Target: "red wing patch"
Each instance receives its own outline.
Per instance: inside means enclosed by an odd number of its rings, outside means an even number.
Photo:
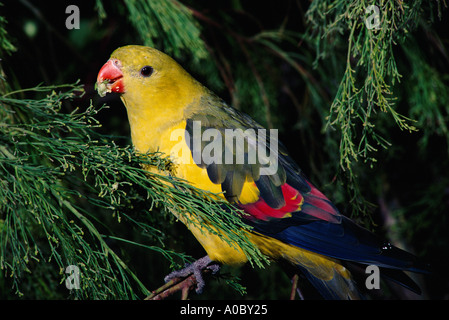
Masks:
[[[286,204],[282,207],[278,209],[273,209],[261,198],[257,201],[253,203],[249,204],[240,204],[239,206],[246,212],[256,219],[267,221],[271,218],[283,218],[287,216],[292,212],[299,211],[301,210],[301,206],[303,202],[303,198],[301,194],[295,189],[286,183],[281,186],[283,196]]]

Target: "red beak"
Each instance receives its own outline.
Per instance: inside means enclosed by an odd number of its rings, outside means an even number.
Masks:
[[[123,93],[125,92],[123,82],[123,74],[121,70],[121,64],[120,60],[116,59],[109,59],[103,66],[100,70],[97,77],[97,89],[100,96],[104,96],[107,93],[114,92]]]

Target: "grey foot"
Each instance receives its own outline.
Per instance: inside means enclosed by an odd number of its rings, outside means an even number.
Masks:
[[[174,271],[165,277],[163,281],[167,282],[175,278],[185,278],[193,274],[195,276],[197,283],[196,293],[201,294],[205,286],[205,282],[203,278],[202,271],[206,269],[211,270],[212,274],[216,274],[220,270],[220,266],[215,262],[210,259],[208,255],[204,257],[199,259],[191,264],[188,265],[184,268],[180,270]]]

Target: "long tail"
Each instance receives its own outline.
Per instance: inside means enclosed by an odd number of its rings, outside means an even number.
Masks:
[[[305,277],[314,287],[322,297],[327,300],[357,300],[364,299],[362,294],[359,291],[349,271],[345,269],[341,265],[341,268],[333,269],[333,274],[330,274],[326,277],[317,276],[315,272],[311,272],[302,267],[298,267],[301,272]]]
[[[304,276],[307,281],[302,285],[312,284],[316,291],[320,294],[322,298],[329,300],[355,300],[364,299],[359,291],[350,271],[337,260],[299,248],[295,248],[290,255],[284,255],[285,262],[281,263],[285,271],[291,276],[296,273]],[[314,298],[319,298],[316,294],[308,293]],[[308,294],[304,293],[304,298],[309,299]]]
[[[329,300],[356,300],[365,299],[364,295],[359,290],[359,286],[366,283],[359,283],[358,285],[351,275],[355,272],[357,273],[363,272],[366,266],[357,264],[347,264],[348,269],[335,262],[330,272],[328,267],[325,274],[317,271],[316,267],[311,268],[298,265],[297,268],[301,273],[313,286],[324,299]],[[421,290],[417,284],[405,273],[401,270],[379,267],[379,274],[381,278],[394,282],[417,294],[421,294]]]

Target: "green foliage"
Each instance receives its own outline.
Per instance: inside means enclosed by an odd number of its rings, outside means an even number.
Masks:
[[[0,56],[4,56],[5,53],[10,54],[15,51],[17,50],[10,40],[7,34],[6,29],[7,20],[2,16],[0,16]],[[4,5],[0,1],[0,7]]]
[[[362,160],[373,168],[379,157],[379,148],[388,149],[391,145],[389,133],[385,128],[394,122],[402,130],[413,132],[423,129],[426,137],[430,132],[424,123],[424,118],[438,119],[444,128],[444,120],[440,112],[445,109],[447,85],[440,80],[441,74],[427,67],[424,58],[410,59],[420,51],[417,46],[412,47],[413,39],[410,34],[422,20],[420,14],[429,8],[423,9],[421,0],[410,3],[385,0],[375,4],[380,12],[378,24],[374,29],[368,29],[366,22],[374,11],[366,11],[368,4],[364,1],[347,2],[336,0],[332,1],[315,1],[311,3],[306,15],[309,26],[306,39],[315,46],[316,54],[315,67],[320,69],[323,62],[336,60],[345,68],[337,68],[338,72],[333,73],[341,78],[325,121],[325,130],[338,130],[340,137],[338,142],[339,162],[342,170],[347,171],[344,178],[347,182],[347,189],[353,204],[352,215],[369,214],[372,206],[365,198],[360,188],[360,176],[365,169],[358,162]],[[405,96],[411,107],[403,113],[399,112],[397,88],[401,86],[402,73],[408,73],[411,67],[415,75]],[[397,65],[397,56],[402,57],[398,48],[403,48],[411,63]],[[435,94],[439,96],[438,92],[442,93],[441,105],[431,103],[428,94]],[[425,82],[422,87],[417,81]],[[425,94],[421,91],[414,88],[422,88]],[[435,81],[428,81],[430,76]]]
[[[129,276],[133,276],[123,262],[107,245],[88,217],[89,213],[74,203],[83,196],[77,189],[82,181],[75,170],[81,170],[87,178],[89,158],[93,155],[100,155],[97,149],[95,154],[91,148],[93,143],[89,138],[89,131],[99,124],[91,117],[95,112],[92,108],[83,113],[64,114],[60,112],[62,100],[73,98],[81,88],[77,85],[40,87],[8,93],[1,97],[2,113],[9,116],[10,120],[1,122],[2,140],[1,175],[2,179],[1,206],[3,225],[1,236],[1,268],[6,276],[10,273],[16,292],[20,294],[20,283],[25,271],[30,272],[35,265],[42,262],[53,263],[62,276],[67,265],[78,265],[81,269],[83,289],[74,291],[86,298],[127,297],[133,297]],[[47,93],[46,97],[39,99],[17,99],[12,97],[27,91],[37,91]],[[63,88],[69,91],[56,93]]]
[[[388,141],[375,130],[375,123],[373,119],[378,112],[386,112],[390,114],[401,130],[412,131],[416,130],[409,119],[395,110],[394,97],[391,88],[401,78],[394,57],[393,48],[396,42],[402,42],[409,26],[409,22],[417,19],[420,2],[416,0],[411,7],[401,2],[391,1],[382,1],[378,4],[382,9],[382,17],[379,21],[379,25],[371,30],[366,27],[364,21],[366,5],[363,1],[354,2],[350,5],[342,1],[316,1],[315,4],[319,9],[313,6],[309,11],[309,20],[316,26],[326,22],[318,16],[324,11],[321,6],[325,6],[326,19],[333,19],[315,35],[317,42],[321,42],[323,38],[328,38],[336,32],[343,30],[349,30],[346,66],[343,76],[330,109],[330,113],[326,126],[336,126],[341,130],[340,149],[340,161],[342,168],[351,170],[353,161],[358,161],[359,157],[372,161],[377,161],[371,154],[377,152],[377,145],[386,149],[389,145]],[[326,54],[326,47],[321,54]]]
[[[191,11],[178,1],[152,0],[154,1],[124,0],[125,4],[129,12],[130,21],[135,27],[144,45],[155,47],[161,47],[166,49],[167,53],[179,57],[182,52],[188,52],[192,58],[200,60],[207,57],[207,52],[204,43],[200,37],[201,32],[198,24],[192,15]]]

